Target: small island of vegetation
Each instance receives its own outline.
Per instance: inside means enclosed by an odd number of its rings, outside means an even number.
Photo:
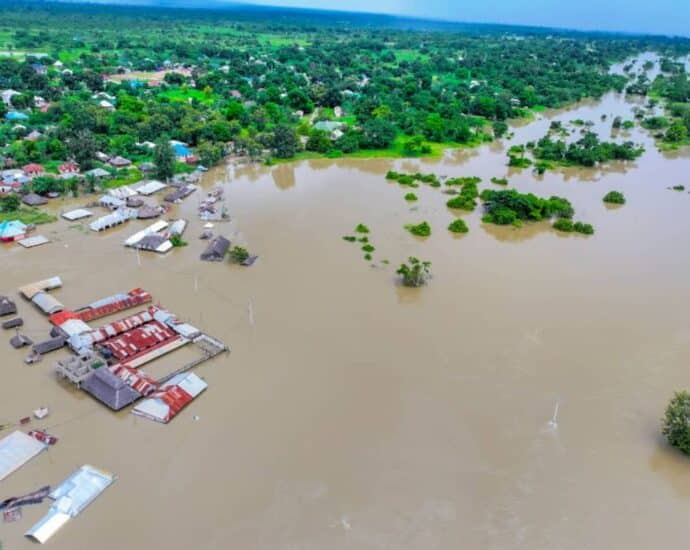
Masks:
[[[621,205],[625,204],[626,200],[622,192],[616,191],[610,191],[602,198],[605,203]]]

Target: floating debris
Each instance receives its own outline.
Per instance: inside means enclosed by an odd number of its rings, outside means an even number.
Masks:
[[[13,523],[20,520],[22,517],[22,511],[21,507],[16,507],[11,509],[3,511],[3,519],[4,523]]]
[[[33,411],[33,414],[35,418],[41,420],[45,418],[49,415],[49,409],[46,407],[41,407]]]
[[[54,436],[49,434],[43,430],[32,430],[28,432],[28,435],[41,442],[47,445],[52,446],[58,442],[58,438]]]
[[[0,502],[0,511],[6,511],[28,505],[38,504],[42,503],[45,498],[47,498],[50,492],[50,486],[44,486],[37,490],[20,497],[11,497]]]
[[[240,265],[245,266],[250,266],[254,264],[259,257],[258,255],[252,255],[248,257],[243,261],[242,261]]]

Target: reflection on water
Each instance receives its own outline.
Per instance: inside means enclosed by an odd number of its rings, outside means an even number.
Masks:
[[[295,165],[291,163],[289,164],[282,164],[274,168],[271,173],[274,182],[277,188],[283,190],[287,190],[295,185]]]
[[[515,227],[511,225],[503,226],[487,223],[481,223],[481,227],[484,232],[500,242],[515,243],[519,243],[527,241],[543,233],[549,232],[563,234],[552,229],[550,222],[545,221],[541,222],[534,222],[524,223],[522,227]]]

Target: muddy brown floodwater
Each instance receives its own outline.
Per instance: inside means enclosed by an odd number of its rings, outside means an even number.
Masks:
[[[591,119],[607,139],[613,115],[629,118],[636,103],[614,94],[561,111],[547,112],[516,129],[513,139],[474,150],[450,151],[442,161],[312,161],[272,167],[224,168],[207,173],[205,186],[224,185],[233,221],[217,228],[262,256],[252,269],[199,262],[201,222],[196,219],[197,196],[176,208],[193,222],[186,235],[190,245],[163,258],[123,249],[122,240],[145,223],[136,221],[100,236],[62,221],[40,230],[55,242],[33,250],[3,246],[1,292],[15,296],[18,285],[59,274],[65,285],[55,296],[72,308],[117,291],[141,286],[154,293],[156,300],[232,346],[233,352],[198,369],[210,388],[167,427],[110,410],[55,381],[52,355],[30,367],[4,342],[0,347],[0,417],[14,421],[42,404],[53,409],[45,423],[61,442],[0,483],[0,499],[59,482],[86,462],[116,472],[120,480],[48,543],[55,550],[92,549],[444,549],[643,549],[686,545],[690,503],[690,461],[669,449],[660,438],[659,421],[671,393],[690,385],[690,258],[683,239],[690,233],[690,194],[667,189],[678,183],[690,188],[689,151],[662,155],[644,130],[634,129],[628,136],[648,149],[637,162],[598,169],[551,171],[542,177],[507,170],[505,151],[508,145],[542,137],[551,120]],[[561,236],[542,223],[516,229],[482,225],[479,211],[465,215],[471,233],[458,238],[445,231],[454,214],[445,207],[446,195],[424,185],[413,208],[402,199],[406,191],[383,177],[390,168],[451,176],[480,175],[486,187],[491,176],[509,176],[511,186],[543,196],[560,195],[572,200],[577,218],[595,225],[594,237]],[[394,268],[410,254],[433,261],[434,279],[426,289],[408,290],[395,285]],[[22,534],[48,507],[25,507],[22,521],[0,526],[4,550],[34,547]],[[359,222],[370,225],[376,260],[391,260],[371,268],[356,246],[340,240]],[[49,324],[28,304],[17,297],[31,338],[47,334]],[[421,242],[402,230],[404,223],[430,222],[433,236]],[[600,200],[611,189],[624,191],[627,205],[609,209]],[[169,359],[169,367],[185,359],[183,352]]]

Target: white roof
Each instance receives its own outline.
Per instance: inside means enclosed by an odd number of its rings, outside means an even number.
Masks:
[[[121,199],[125,199],[137,195],[137,192],[129,186],[123,186],[115,188],[108,190],[109,195]]]
[[[93,215],[91,211],[84,209],[76,209],[62,214],[62,217],[70,221],[73,221],[89,217]]]
[[[48,513],[28,531],[24,534],[41,543],[45,542],[70,519],[77,516],[118,478],[112,474],[89,465],[84,465],[66,480],[53,490],[50,496],[55,501]]]
[[[49,239],[42,235],[37,235],[32,237],[31,237],[20,240],[18,242],[21,246],[27,248],[31,248],[52,242]]]
[[[92,330],[90,326],[80,319],[69,319],[63,323],[60,327],[69,337],[91,331]]]
[[[20,431],[16,431],[1,440],[0,441],[0,481],[22,466],[41,452],[46,449],[46,445]]]
[[[167,187],[167,185],[159,181],[155,180],[150,180],[137,188],[137,193],[144,195],[151,195],[158,192]]]
[[[122,223],[136,217],[136,210],[121,208],[113,213],[96,219],[89,224],[90,229],[94,231],[101,231],[108,228]]]
[[[150,234],[157,233],[168,227],[168,222],[162,220],[158,220],[146,228],[134,234],[125,240],[124,243],[125,246],[133,246],[140,241],[145,237]]]

